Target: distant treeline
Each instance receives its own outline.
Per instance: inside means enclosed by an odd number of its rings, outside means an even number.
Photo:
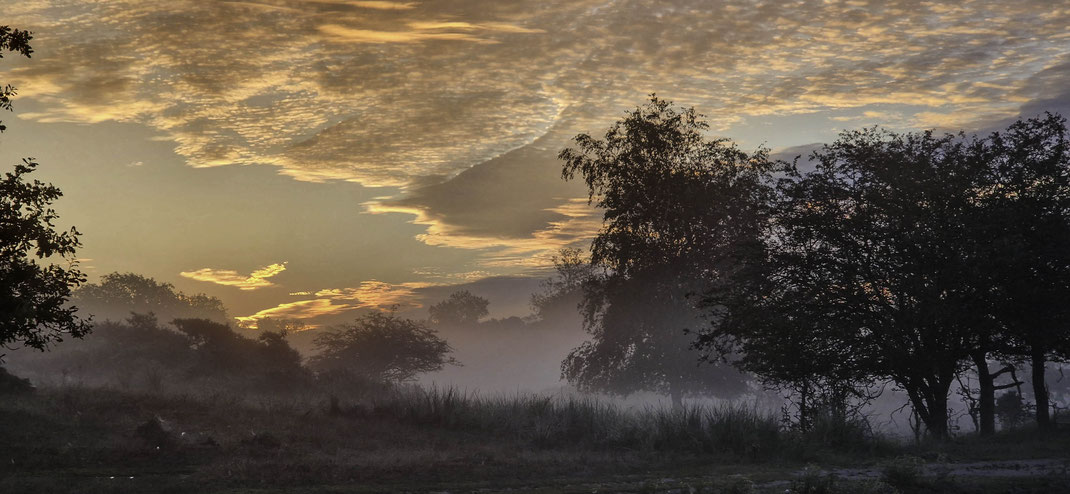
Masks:
[[[56,382],[159,391],[187,391],[216,388],[268,393],[306,389],[311,385],[385,389],[393,385],[412,382],[421,374],[441,370],[444,366],[458,364],[449,345],[439,330],[493,332],[499,340],[514,331],[537,331],[542,323],[557,323],[563,317],[575,314],[575,299],[560,293],[532,302],[542,315],[523,318],[487,319],[489,302],[465,290],[455,291],[448,298],[430,306],[427,319],[406,319],[392,311],[368,311],[346,323],[312,331],[301,320],[263,318],[255,329],[230,326],[226,308],[218,298],[202,294],[187,295],[168,283],[133,273],[113,273],[102,276],[99,282],[83,284],[72,292],[71,302],[83,319],[92,319],[92,331],[77,343],[58,345],[47,353],[19,352],[11,363],[17,372],[39,382]],[[309,356],[303,356],[293,347],[294,341],[308,347]]]

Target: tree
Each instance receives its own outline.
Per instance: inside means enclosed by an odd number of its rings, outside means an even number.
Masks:
[[[24,56],[30,58],[33,51],[29,43],[32,38],[32,34],[28,31],[14,29],[7,26],[0,26],[0,58],[3,58],[4,51],[10,51]],[[11,100],[16,94],[16,88],[10,85],[4,85],[0,90],[0,109],[12,110]],[[0,121],[0,132],[6,131],[6,126]]]
[[[698,328],[702,320],[690,296],[734,269],[736,256],[756,242],[766,213],[766,196],[772,192],[771,177],[779,165],[770,161],[764,148],[749,155],[725,139],[706,140],[707,123],[692,109],[678,109],[652,95],[650,101],[613,125],[600,140],[583,133],[574,138],[576,146],[560,152],[565,180],[581,175],[589,189],[589,201],[604,210],[603,227],[593,241],[591,263],[605,274],[597,282],[585,284],[583,302],[584,324],[592,339],[572,352],[561,366],[565,378],[583,388],[620,393],[648,390],[669,394],[675,405],[686,394],[709,393],[730,396],[744,389],[743,377],[724,366],[697,367],[701,354],[692,349],[685,330]]]
[[[807,432],[821,404],[837,408],[837,414],[845,411],[851,398],[866,400],[865,390],[873,382],[868,368],[860,361],[866,357],[852,352],[856,334],[848,328],[834,323],[836,312],[812,301],[820,296],[819,286],[830,277],[830,265],[816,262],[809,256],[803,240],[798,237],[775,237],[770,234],[767,248],[751,252],[729,279],[708,289],[702,300],[710,326],[698,332],[696,346],[704,350],[706,359],[728,361],[742,370],[754,374],[765,385],[773,389],[790,391],[789,397],[796,409],[796,426]]]
[[[447,299],[429,307],[430,319],[433,324],[450,325],[459,325],[474,324],[489,314],[488,308],[489,302],[484,298],[474,295],[466,290],[453,292]]]
[[[59,217],[50,205],[63,195],[58,187],[36,180],[29,181],[26,177],[36,169],[37,163],[31,159],[25,159],[11,172],[6,172],[0,183],[0,344],[7,346],[17,343],[43,351],[53,343],[62,341],[64,336],[81,337],[90,331],[89,323],[78,316],[76,308],[67,304],[73,288],[87,281],[82,272],[78,270],[75,252],[80,245],[79,232],[73,227],[68,231],[58,231],[53,222]],[[1,26],[0,31],[0,58],[4,50],[13,51],[28,57],[32,51],[28,43],[32,37],[28,32]],[[11,110],[11,99],[16,90],[9,85],[0,89],[0,108]],[[6,128],[0,123],[0,132]]]
[[[194,370],[202,375],[239,377],[252,374],[268,377],[272,384],[293,384],[303,372],[300,354],[289,345],[285,332],[262,331],[256,339],[247,338],[233,331],[228,325],[205,319],[188,318],[175,320],[171,323],[186,336],[188,346],[193,349],[197,364]]]
[[[74,292],[73,296],[78,305],[98,318],[120,320],[131,312],[144,313],[152,313],[163,320],[197,318],[209,319],[218,323],[226,323],[228,319],[226,309],[220,299],[203,294],[187,295],[180,291],[176,291],[174,286],[139,274],[114,272],[103,276],[98,283],[86,284]]]
[[[1048,360],[1064,360],[1070,356],[1070,254],[1070,143],[1064,118],[1048,113],[1043,116],[1017,121],[1002,132],[994,133],[989,139],[995,160],[990,181],[986,186],[982,198],[982,213],[988,227],[984,237],[992,240],[981,245],[990,262],[987,269],[991,274],[992,289],[990,297],[1004,340],[1003,353],[1030,363],[1038,427],[1051,428],[1048,393],[1045,381],[1045,365]]]
[[[302,360],[300,353],[292,347],[286,339],[287,331],[270,331],[262,330],[256,340],[260,347],[260,355],[263,362],[272,367],[273,371],[280,375],[286,375],[285,371],[293,369],[300,369]]]
[[[315,342],[318,352],[310,361],[313,369],[324,374],[336,372],[358,376],[381,382],[403,382],[413,380],[418,374],[440,370],[446,365],[458,365],[457,361],[448,355],[452,350],[449,345],[421,322],[399,318],[393,313],[373,312],[358,319],[353,323],[335,327],[316,338]]]
[[[740,276],[756,276],[758,280],[735,280],[743,292],[713,300],[720,310],[711,331],[699,339],[699,344],[710,348],[718,337],[725,336],[745,354],[745,367],[775,381],[790,378],[791,374],[855,382],[870,379],[892,380],[906,392],[930,434],[940,438],[947,435],[949,389],[976,342],[977,329],[989,323],[983,279],[974,274],[978,261],[973,247],[978,236],[975,210],[987,168],[983,142],[960,135],[904,134],[868,129],[842,133],[838,140],[811,155],[817,169],[804,175],[794,174],[781,183],[782,202],[766,240],[767,251],[759,269],[739,271]]]
[[[578,314],[583,296],[583,286],[596,278],[595,268],[583,255],[581,249],[563,248],[551,258],[555,269],[555,274],[541,283],[539,292],[532,295],[530,304],[535,317],[541,320],[557,319],[563,316],[573,316]]]

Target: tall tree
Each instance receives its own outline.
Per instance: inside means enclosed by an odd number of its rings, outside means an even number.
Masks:
[[[948,393],[963,360],[969,355],[978,319],[972,308],[982,287],[971,270],[976,264],[967,245],[977,236],[976,225],[969,222],[986,169],[984,160],[977,159],[982,143],[958,135],[935,136],[931,133],[901,134],[870,129],[842,133],[838,140],[811,155],[817,169],[804,175],[796,174],[781,182],[782,202],[766,244],[769,251],[762,268],[738,272],[758,279],[738,284],[756,290],[728,297],[732,303],[720,306],[722,316],[698,343],[709,348],[722,336],[742,350],[746,367],[763,376],[783,380],[797,370],[815,377],[843,380],[890,379],[906,392],[930,434],[942,438],[948,433]]]
[[[771,175],[778,169],[763,149],[749,155],[725,139],[707,139],[708,123],[692,109],[679,109],[653,95],[649,102],[613,125],[600,140],[583,133],[574,138],[576,146],[560,152],[565,180],[581,175],[589,190],[589,200],[604,211],[602,228],[592,244],[592,264],[605,273],[598,282],[585,285],[583,307],[585,326],[593,338],[572,352],[561,366],[565,377],[582,388],[622,393],[644,390],[668,393],[676,405],[684,395],[697,393],[731,395],[744,389],[743,376],[723,366],[698,367],[700,354],[691,348],[686,329],[695,329],[701,318],[690,296],[734,268],[738,252],[756,243],[765,214]]]
[[[58,231],[54,224],[58,216],[51,204],[63,195],[58,187],[36,180],[28,180],[27,176],[36,169],[37,163],[31,159],[25,159],[0,180],[0,344],[7,346],[16,343],[40,350],[47,349],[52,343],[62,341],[63,336],[81,337],[91,329],[88,323],[77,315],[77,308],[67,305],[73,288],[87,280],[78,269],[75,253],[80,244],[79,233],[74,227],[67,231]],[[32,38],[29,32],[0,26],[0,58],[4,51],[13,51],[28,57],[33,52],[28,43]],[[0,108],[11,110],[11,99],[16,89],[7,84],[0,91]],[[0,132],[6,128],[0,123]]]
[[[988,244],[995,310],[1012,347],[1010,352],[1018,355],[1031,365],[1037,424],[1042,428],[1050,428],[1048,391],[1045,382],[1045,364],[1052,359],[1066,359],[1070,346],[1070,253],[1070,143],[1064,118],[1049,113],[1042,116],[1019,121],[990,137],[992,151],[996,158],[991,182],[985,189],[984,214],[989,226]]]

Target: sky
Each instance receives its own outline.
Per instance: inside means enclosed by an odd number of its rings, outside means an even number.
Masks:
[[[296,318],[315,326],[394,304],[417,312],[461,285],[491,299],[492,316],[525,315],[527,296],[547,273],[551,255],[562,247],[585,247],[602,224],[581,183],[563,182],[557,154],[579,132],[598,134],[653,93],[707,115],[711,137],[730,137],[746,150],[768,147],[784,156],[834,138],[842,130],[878,125],[899,131],[929,129],[980,131],[1047,110],[1070,112],[1070,1],[927,1],[497,0],[388,1],[384,0],[0,0],[3,24],[34,31],[32,59],[6,55],[0,62],[0,83],[18,86],[14,114],[0,116],[9,128],[0,138],[0,164],[31,156],[42,163],[37,174],[65,191],[56,208],[65,224],[82,231],[81,265],[92,281],[109,272],[134,272],[172,283],[185,292],[215,295],[246,325],[265,317]]]

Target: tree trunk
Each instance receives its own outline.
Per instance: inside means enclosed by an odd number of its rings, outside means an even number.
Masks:
[[[942,396],[935,394],[930,398],[929,409],[929,416],[925,421],[926,427],[932,437],[943,440],[949,437],[948,424],[947,395],[945,392]]]
[[[809,432],[811,415],[809,404],[809,394],[810,388],[808,383],[804,382],[799,388],[799,401],[798,405],[799,415],[799,427],[802,432]]]
[[[1032,376],[1032,383],[1036,408],[1036,420],[1038,428],[1042,430],[1047,430],[1051,428],[1049,413],[1049,398],[1045,380],[1045,366],[1046,358],[1044,350],[1034,348],[1031,356]]]
[[[994,395],[995,391],[994,378],[989,369],[987,360],[983,351],[972,356],[977,369],[977,373],[979,384],[978,410],[979,412],[979,432],[981,436],[989,436],[994,434],[995,430],[995,418],[994,414],[995,404],[995,399]]]
[[[904,387],[907,391],[915,411],[924,425],[928,435],[937,439],[948,439],[948,424],[947,397],[950,381],[946,386],[940,385],[934,389],[927,386],[924,389],[920,386]]]

